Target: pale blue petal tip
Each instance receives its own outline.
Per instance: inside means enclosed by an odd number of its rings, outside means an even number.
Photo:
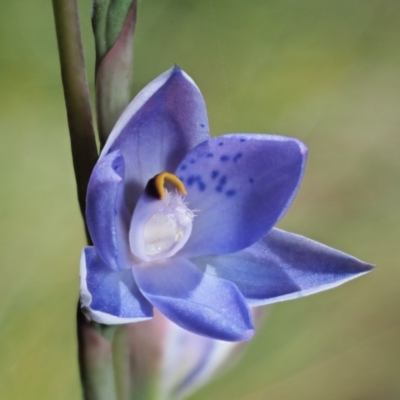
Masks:
[[[176,62],[173,67],[173,72],[176,73],[182,73],[182,70]]]
[[[295,234],[274,229],[259,241],[248,248],[233,254],[195,258],[194,263],[205,272],[234,282],[245,297],[251,306],[263,305],[285,300],[293,299],[312,294],[338,286],[371,271],[374,267],[344,253],[314,241]]]

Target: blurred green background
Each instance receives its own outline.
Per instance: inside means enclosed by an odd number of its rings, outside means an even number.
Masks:
[[[140,2],[135,49],[134,92],[176,62],[192,76],[202,90],[208,106],[212,133],[218,135],[227,132],[269,132],[298,137],[310,148],[308,166],[302,187],[293,206],[279,226],[333,246],[379,266],[373,273],[329,292],[274,306],[240,364],[228,373],[194,395],[192,399],[289,400],[299,399],[388,400],[400,399],[400,264],[399,247],[400,225],[400,2],[396,0],[150,0]],[[0,3],[0,217],[0,399],[79,400],[80,394],[76,359],[75,310],[78,291],[78,263],[84,236],[77,204],[54,30],[51,2],[43,0]],[[93,89],[94,54],[90,23],[90,4],[89,0],[79,2],[90,83]]]

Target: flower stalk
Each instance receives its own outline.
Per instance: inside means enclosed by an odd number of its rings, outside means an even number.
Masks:
[[[115,332],[112,344],[114,373],[116,389],[117,396],[118,400],[130,400],[130,364],[128,348],[127,343],[127,330],[126,326],[115,326]]]
[[[81,41],[81,36],[78,11],[76,0],[53,0],[53,7],[59,52],[61,71],[71,144],[72,155],[80,208],[83,218],[85,213],[86,190],[90,175],[98,157],[92,120],[89,91],[87,82],[85,65]]]
[[[83,396],[85,400],[119,400],[115,384],[112,344],[116,328],[113,326],[103,326],[88,321],[81,312],[80,307],[78,307],[77,318],[78,352],[81,379],[83,392]]]
[[[164,330],[162,325],[153,318],[147,321],[131,324],[125,326],[126,349],[129,349],[130,369],[130,395],[129,400],[155,400],[160,398],[158,392],[158,382],[160,375],[160,365],[164,349]]]
[[[76,0],[53,0],[53,8],[59,53],[61,72],[67,115],[75,177],[77,186],[78,201],[83,219],[85,220],[86,191],[90,176],[98,157],[94,130],[92,120],[92,116],[81,37],[78,9]],[[83,392],[85,400],[116,400],[111,343],[96,330],[94,325],[86,320],[78,304],[77,315],[78,355]],[[107,332],[112,333],[113,327],[106,327]],[[90,238],[86,229],[88,242],[91,243]]]

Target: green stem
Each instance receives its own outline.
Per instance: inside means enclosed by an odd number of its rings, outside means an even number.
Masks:
[[[93,168],[98,157],[92,120],[89,92],[86,76],[86,71],[82,47],[78,11],[76,0],[53,0],[53,6],[61,69],[61,73],[70,135],[71,147],[79,202],[81,213],[84,218],[87,185]]]
[[[129,350],[127,342],[127,331],[125,326],[119,326],[116,331],[114,337],[113,343],[114,365],[114,371],[115,377],[116,389],[118,400],[129,400],[130,386],[130,379]]]
[[[77,321],[78,345],[78,353],[84,400],[117,400],[114,375],[112,348],[111,344],[116,328],[113,326],[99,326],[96,330],[96,325],[86,320],[78,305]],[[103,328],[102,334],[98,331]],[[108,335],[107,340],[103,337]]]
[[[149,340],[149,335],[152,335],[151,327],[151,323],[142,322],[118,327],[115,333],[113,343],[114,365],[115,380],[117,388],[118,400],[155,400],[158,398],[156,388],[155,375],[154,370],[155,366],[154,357],[158,358],[158,351],[154,346],[154,341]],[[132,347],[132,340],[134,343]]]
[[[159,367],[159,361],[163,352],[162,345],[158,339],[160,327],[151,320],[131,324],[126,326],[126,332],[127,344],[129,349],[130,359],[130,396],[129,400],[155,400],[159,398],[157,388],[157,380],[160,374]]]
[[[85,214],[85,203],[87,187],[90,175],[98,157],[93,126],[86,72],[82,47],[78,12],[76,0],[53,0],[53,6],[59,52],[61,71],[70,137],[73,162],[80,208],[83,218]],[[85,400],[116,400],[116,395],[113,369],[112,350],[110,342],[102,337],[95,325],[86,320],[78,304],[77,315],[78,350],[80,372],[84,396]],[[112,331],[113,327],[105,328],[108,332]],[[87,234],[89,244],[91,238]]]

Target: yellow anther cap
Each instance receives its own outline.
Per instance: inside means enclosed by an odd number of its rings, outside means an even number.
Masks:
[[[165,196],[165,181],[167,181],[175,186],[179,193],[186,195],[187,193],[186,189],[182,181],[175,175],[171,173],[167,172],[162,172],[150,180],[147,186],[151,193],[156,195],[158,198],[163,199]]]

